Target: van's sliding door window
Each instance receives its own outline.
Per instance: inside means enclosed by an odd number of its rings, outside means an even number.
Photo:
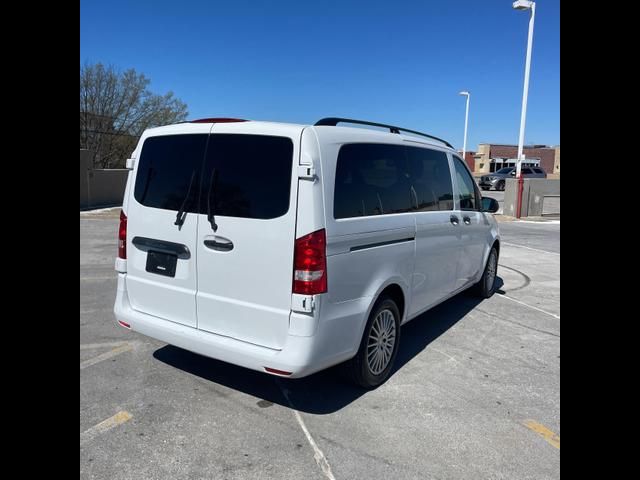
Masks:
[[[367,144],[344,144],[340,149],[337,160],[335,183],[334,214],[335,219],[409,212],[412,208],[411,193],[411,186],[407,172],[407,161],[403,145]]]

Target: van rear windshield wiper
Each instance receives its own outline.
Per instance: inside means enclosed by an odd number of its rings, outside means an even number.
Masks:
[[[216,232],[218,228],[217,224],[215,223],[215,219],[213,209],[211,203],[211,195],[213,190],[214,196],[214,202],[215,200],[215,194],[214,187],[217,171],[215,167],[214,167],[212,172],[208,194],[207,199],[207,219],[211,224],[213,231]]]
[[[191,191],[195,176],[196,173],[194,168],[189,185],[185,198],[183,201],[181,206],[177,213],[176,218],[174,225],[182,226],[186,218],[185,207],[190,196]]]

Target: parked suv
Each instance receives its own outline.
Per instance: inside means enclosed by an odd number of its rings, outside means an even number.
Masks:
[[[511,178],[515,178],[516,172],[516,167],[505,167],[493,173],[481,177],[479,184],[482,190],[490,190],[491,188],[495,188],[495,190],[503,191],[505,189],[506,179]],[[522,174],[524,178],[546,178],[547,176],[544,170],[539,167],[522,167]]]
[[[500,243],[498,226],[491,213],[499,208],[495,199],[482,198],[467,166],[448,143],[432,136],[387,125],[329,117],[311,126],[228,119],[206,119],[145,130],[127,165],[130,169],[121,214],[117,263],[118,283],[114,310],[118,325],[194,352],[259,371],[290,378],[301,377],[340,363],[358,385],[372,389],[388,378],[399,348],[401,325],[470,286],[484,299],[494,293]],[[390,132],[341,126],[337,123],[365,124],[388,128]]]

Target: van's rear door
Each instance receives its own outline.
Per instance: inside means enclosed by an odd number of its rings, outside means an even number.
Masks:
[[[251,122],[214,124],[210,135],[203,175],[203,191],[200,208],[203,213],[198,216],[197,251],[198,288],[196,297],[199,329],[274,349],[281,349],[288,333],[291,300],[297,189],[298,181],[297,168],[302,127]]]
[[[197,281],[196,274],[196,262],[197,214],[201,172],[210,125],[175,126],[162,129],[162,136],[148,136],[142,139],[142,150],[138,152],[131,191],[126,213],[128,217],[127,238],[127,289],[132,308],[138,311],[186,325],[196,327],[197,322],[195,297]],[[182,206],[185,212],[183,225],[175,225],[177,214]]]

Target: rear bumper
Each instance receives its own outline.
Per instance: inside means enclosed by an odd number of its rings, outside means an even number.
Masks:
[[[332,350],[326,347],[327,340],[325,335],[302,336],[288,335],[282,350],[276,350],[245,342],[236,339],[207,332],[140,312],[131,308],[126,289],[126,274],[119,274],[116,300],[114,307],[115,319],[130,325],[131,330],[181,348],[209,357],[265,373],[265,367],[291,373],[291,375],[276,375],[288,378],[300,378],[341,362],[351,357],[355,352],[328,353]]]

